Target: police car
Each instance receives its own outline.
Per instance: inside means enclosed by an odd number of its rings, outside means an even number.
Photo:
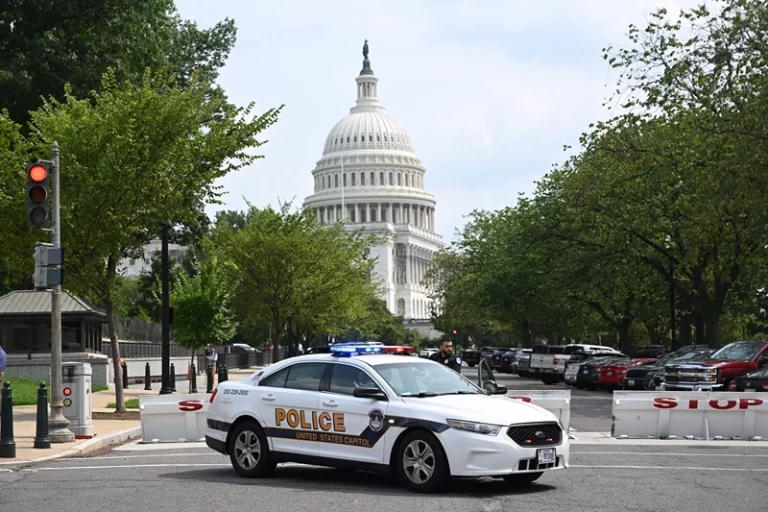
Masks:
[[[424,492],[439,491],[451,477],[500,477],[514,484],[530,484],[544,473],[569,467],[569,437],[555,414],[538,406],[506,397],[506,388],[494,384],[487,362],[478,369],[478,385],[440,363],[426,359],[385,353],[383,347],[344,345],[331,347],[331,352],[294,357],[274,364],[240,381],[221,382],[211,395],[205,437],[208,447],[229,456],[234,469],[243,477],[258,478],[268,476],[279,463],[287,462],[391,472],[409,489]]]

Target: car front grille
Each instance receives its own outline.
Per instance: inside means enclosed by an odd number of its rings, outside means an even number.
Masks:
[[[554,422],[549,422],[545,423],[536,423],[512,426],[507,429],[507,434],[514,442],[523,447],[542,446],[554,446],[559,445],[562,441],[562,431],[559,425]]]

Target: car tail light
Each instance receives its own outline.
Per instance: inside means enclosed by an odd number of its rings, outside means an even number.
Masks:
[[[215,389],[214,389],[210,397],[210,403],[213,403],[218,390],[218,388],[217,388]]]
[[[560,358],[553,358],[553,364],[558,364],[560,360],[558,359]]]

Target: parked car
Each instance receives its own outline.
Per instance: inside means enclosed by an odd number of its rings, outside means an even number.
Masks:
[[[759,370],[747,373],[736,378],[731,381],[730,391],[745,392],[764,392],[768,393],[768,368],[764,368]]]
[[[460,356],[463,361],[467,363],[469,367],[473,367],[480,363],[481,357],[481,352],[477,350],[473,350],[469,349],[470,350],[465,350],[460,353]]]
[[[738,341],[729,344],[707,357],[691,361],[666,363],[664,371],[663,390],[716,390],[727,391],[732,380],[744,374],[768,367],[768,341]]]
[[[598,388],[598,369],[603,365],[608,364],[614,361],[624,360],[628,357],[622,354],[619,356],[604,356],[593,359],[581,364],[580,368],[578,372],[575,387],[579,389],[585,388],[594,390]]]
[[[690,360],[705,357],[710,355],[715,351],[704,345],[694,345],[692,346],[684,347],[674,352],[664,355],[653,363],[629,369],[626,373],[622,385],[622,389],[627,390],[654,390],[659,387],[663,377],[664,365],[671,362]]]
[[[597,368],[597,385],[598,389],[608,390],[621,389],[623,385],[625,373],[630,369],[655,362],[658,359],[652,358],[637,358],[635,359],[623,359],[612,361],[602,365]]]
[[[600,357],[610,356],[615,357],[630,358],[622,353],[617,353],[612,350],[608,352],[579,352],[572,354],[566,365],[566,369],[564,375],[564,380],[567,385],[575,386],[577,381],[578,371],[584,363],[588,362]]]

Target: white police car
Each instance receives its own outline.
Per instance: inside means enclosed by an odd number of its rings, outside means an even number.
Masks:
[[[300,356],[281,361],[241,381],[226,381],[218,385],[211,397],[205,439],[210,448],[229,456],[236,471],[244,477],[265,477],[281,462],[294,462],[326,466],[393,472],[408,488],[417,491],[436,491],[452,477],[499,477],[516,484],[529,484],[546,472],[567,468],[569,456],[569,437],[554,414],[536,405],[492,394],[505,394],[507,390],[484,377],[493,375],[487,364],[479,369],[480,387],[444,365],[427,359],[385,354],[380,346],[333,346],[331,353]]]

